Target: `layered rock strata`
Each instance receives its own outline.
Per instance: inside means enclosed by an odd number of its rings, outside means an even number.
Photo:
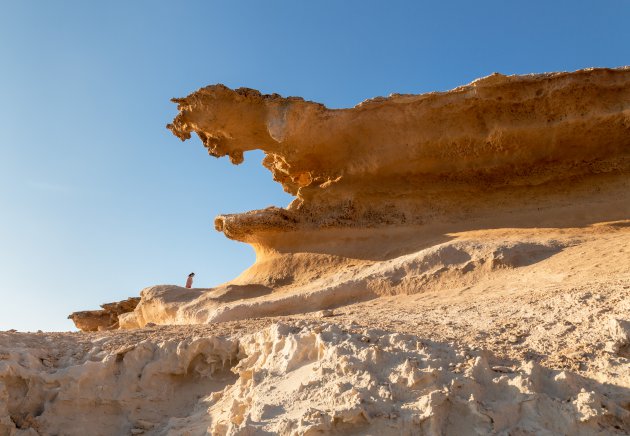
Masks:
[[[423,225],[434,221],[467,219],[485,212],[495,214],[515,207],[535,210],[573,194],[588,196],[605,185],[620,183],[619,175],[627,175],[630,165],[630,68],[619,68],[519,76],[491,75],[447,92],[437,92],[421,95],[395,95],[370,99],[350,109],[328,109],[323,105],[294,97],[284,98],[245,88],[233,90],[221,85],[207,86],[184,98],[174,99],[180,112],[168,129],[184,141],[196,133],[212,157],[229,156],[233,164],[242,162],[246,151],[258,149],[265,152],[263,164],[296,200],[286,209],[275,208],[217,217],[214,226],[232,239],[263,245],[275,245],[274,233],[336,228]]]

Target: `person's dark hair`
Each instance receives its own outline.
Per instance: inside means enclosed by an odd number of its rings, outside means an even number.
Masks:
[[[189,277],[194,277],[195,273],[193,272],[189,274]]]

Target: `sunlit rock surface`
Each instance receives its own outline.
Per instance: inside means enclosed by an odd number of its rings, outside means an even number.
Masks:
[[[101,305],[102,310],[82,311],[73,313],[68,316],[74,323],[77,328],[84,331],[95,331],[116,329],[120,327],[120,319],[121,315],[131,312],[135,309],[141,299],[137,297],[132,297],[125,300],[112,303],[106,303]]]
[[[70,434],[233,435],[421,435],[630,434],[630,68],[520,76],[492,75],[448,92],[375,98],[350,109],[328,109],[321,104],[214,84],[178,100],[179,113],[169,128],[183,140],[196,133],[212,155],[240,163],[248,150],[261,149],[274,179],[297,198],[288,207],[217,216],[214,226],[230,238],[252,244],[257,262],[232,281],[212,288],[188,289],[167,284],[143,288],[136,308],[101,322],[96,315],[72,318],[81,329],[122,328],[90,333],[0,333],[0,435]]]
[[[295,199],[286,209],[276,208],[217,216],[214,226],[229,237],[252,244],[257,256],[256,263],[233,281],[213,289],[188,290],[162,286],[145,289],[131,325],[154,323],[202,323],[313,311],[392,294],[413,294],[443,287],[448,283],[475,283],[498,268],[512,268],[530,264],[562,250],[570,242],[561,236],[550,241],[548,232],[537,233],[536,228],[581,228],[598,222],[622,220],[630,217],[630,68],[618,68],[519,76],[491,75],[450,91],[418,95],[396,95],[368,100],[351,109],[332,109],[294,97],[284,98],[242,88],[234,91],[220,84],[203,88],[185,98],[175,99],[180,112],[169,127],[183,141],[196,133],[212,156],[228,156],[238,164],[247,150],[262,149],[266,156],[262,163]],[[533,229],[495,237],[469,238],[467,231],[504,228]]]
[[[210,154],[217,157],[228,155],[233,163],[241,163],[245,151],[259,149],[265,153],[263,164],[287,192],[298,197],[286,210],[277,208],[217,217],[216,228],[231,238],[248,242],[268,242],[265,237],[270,233],[333,228],[426,224],[437,221],[465,219],[480,213],[495,213],[513,208],[540,207],[566,198],[566,191],[583,195],[628,173],[630,141],[628,114],[630,98],[630,69],[622,68],[520,76],[491,75],[450,91],[416,95],[395,95],[368,100],[350,109],[328,109],[323,105],[293,97],[283,98],[276,94],[266,96],[247,88],[232,90],[220,84],[203,88],[187,97],[172,100],[178,104],[179,114],[168,128],[183,141],[197,134]]]

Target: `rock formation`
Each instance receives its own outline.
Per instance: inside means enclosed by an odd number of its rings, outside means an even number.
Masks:
[[[125,316],[125,325],[136,327],[148,322],[174,324],[201,323],[320,310],[382,295],[424,292],[462,274],[500,265],[496,255],[525,258],[555,251],[562,247],[501,240],[487,241],[487,245],[452,240],[451,234],[468,230],[493,228],[578,227],[602,221],[627,219],[630,214],[630,67],[520,76],[491,75],[450,91],[420,95],[396,95],[368,100],[351,109],[332,109],[294,97],[284,98],[244,88],[233,90],[221,85],[205,87],[185,98],[175,99],[180,113],[168,128],[183,141],[196,133],[212,156],[229,156],[233,163],[241,163],[247,150],[260,149],[266,153],[263,163],[288,192],[297,197],[286,209],[276,207],[238,214],[221,215],[215,219],[215,227],[230,238],[251,244],[257,253],[256,263],[235,280],[211,290],[190,290],[161,286],[145,289],[134,315]]]
[[[119,318],[122,314],[132,312],[140,302],[140,298],[136,297],[132,297],[122,301],[111,303],[106,303],[101,305],[102,310],[85,311],[75,312],[68,316],[74,323],[76,327],[83,331],[95,331],[116,329],[119,328]]]
[[[168,127],[183,141],[196,132],[211,155],[241,163],[249,149],[265,151],[263,164],[295,199],[288,207],[217,216],[214,226],[230,238],[250,244],[256,252],[256,263],[232,281],[210,289],[189,289],[165,284],[143,289],[138,300],[102,306],[104,311],[79,312],[70,316],[83,331],[121,327],[115,331],[38,334],[0,332],[0,435],[107,434],[195,435],[434,434],[551,434],[602,435],[630,433],[630,72],[629,67],[522,76],[492,75],[451,91],[370,99],[351,109],[329,109],[318,103],[214,85],[177,100],[179,114]]]
[[[623,68],[521,76],[492,75],[447,92],[418,95],[395,95],[368,100],[351,109],[328,109],[323,105],[293,97],[285,98],[244,88],[233,90],[220,85],[203,88],[187,97],[172,100],[178,104],[179,114],[168,128],[183,141],[195,132],[213,157],[229,156],[233,164],[242,162],[246,151],[259,149],[265,152],[264,165],[287,192],[298,197],[287,209],[273,208],[241,214],[219,216],[215,221],[216,228],[231,238],[256,244],[271,244],[272,234],[302,230],[403,225],[422,225],[439,220],[465,219],[472,214],[507,209],[540,206],[548,195],[556,199],[559,191],[590,189],[629,171],[630,141],[628,111],[630,107],[630,70]]]
[[[604,435],[630,428],[627,389],[591,380],[566,370],[550,370],[532,361],[516,364],[502,362],[486,351],[423,340],[413,335],[357,327],[303,321],[277,324],[238,336],[216,336],[201,329],[188,328],[187,338],[177,338],[177,331],[153,329],[136,336],[99,333],[90,337],[79,334],[56,334],[53,341],[44,335],[0,333],[0,434],[23,435],[84,434],[105,435],[140,434],[163,435],[205,435],[274,434],[289,435],[344,434],[425,435],[546,434]]]

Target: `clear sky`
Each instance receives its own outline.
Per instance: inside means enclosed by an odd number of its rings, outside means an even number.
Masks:
[[[424,1],[319,0],[315,1],[94,1],[0,1],[0,330],[71,330],[73,325],[66,317],[71,311],[97,309],[99,304],[137,295],[144,286],[168,283],[183,284],[189,271],[197,272],[196,286],[212,286],[231,279],[255,260],[251,247],[229,240],[213,229],[213,216],[275,205],[286,206],[291,200],[260,164],[262,153],[250,152],[240,167],[208,156],[197,138],[183,144],[164,127],[177,113],[171,100],[213,83],[256,88],[263,92],[296,95],[334,107],[348,107],[373,96],[449,89],[496,71],[507,74],[570,70],[594,66],[611,67],[630,64],[630,0]]]

